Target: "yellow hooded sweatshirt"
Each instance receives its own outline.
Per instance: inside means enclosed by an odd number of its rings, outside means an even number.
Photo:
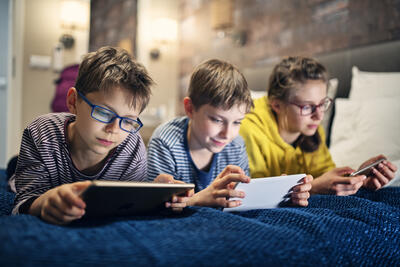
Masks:
[[[246,116],[242,123],[240,130],[240,134],[243,138],[246,145],[249,161],[250,173],[252,178],[276,176],[283,174],[294,174],[303,173],[310,174],[315,178],[336,167],[332,159],[325,142],[325,134],[323,128],[319,126],[318,131],[321,138],[321,143],[318,149],[313,152],[304,152],[298,145],[296,148],[284,141],[279,134],[277,122],[268,104],[267,96],[254,100],[254,108]]]

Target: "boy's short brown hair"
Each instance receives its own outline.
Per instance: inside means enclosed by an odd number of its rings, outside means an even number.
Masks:
[[[101,91],[107,91],[117,86],[123,87],[132,93],[132,98],[130,103],[132,107],[137,108],[142,112],[147,105],[151,94],[150,88],[153,84],[153,81],[146,70],[144,66],[134,60],[125,49],[114,47],[106,46],[99,49],[95,52],[88,53],[84,58],[79,68],[79,71],[75,86],[77,90],[85,95],[92,92]]]
[[[249,88],[246,80],[242,73],[233,65],[225,61],[215,59],[211,59],[198,65],[191,76],[188,93],[193,105],[197,109],[205,104],[209,104],[214,107],[220,107],[225,110],[232,108],[235,105],[246,104],[246,112],[249,112],[253,105]]]

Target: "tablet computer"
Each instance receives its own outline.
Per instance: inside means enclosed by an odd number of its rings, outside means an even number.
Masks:
[[[237,198],[231,198],[234,199],[242,200],[242,205],[232,208],[224,208],[223,212],[244,211],[255,209],[266,209],[277,208],[285,205],[290,199],[290,195],[293,187],[301,183],[306,174],[295,174],[294,175],[290,175],[270,177],[251,179],[250,183],[238,183],[235,189],[246,192],[245,198],[241,199]]]
[[[129,215],[150,213],[162,210],[165,206],[165,202],[170,201],[172,196],[182,194],[189,190],[194,188],[194,184],[173,184],[163,183],[141,182],[109,181],[101,180],[96,180],[81,193],[81,198],[85,201],[86,205],[85,218],[123,216]]]

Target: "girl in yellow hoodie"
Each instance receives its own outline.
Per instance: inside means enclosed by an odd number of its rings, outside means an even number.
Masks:
[[[327,97],[327,89],[328,75],[325,67],[313,59],[301,57],[289,57],[282,60],[274,69],[269,81],[268,96],[254,101],[254,107],[251,112],[247,114],[241,125],[240,133],[245,141],[248,154],[251,178],[275,176],[286,174],[306,173],[316,177],[312,183],[311,193],[326,194],[348,195],[356,193],[362,185],[372,189],[378,189],[394,178],[397,167],[386,159],[367,177],[363,175],[351,177],[345,176],[355,171],[349,167],[336,168],[325,142],[325,133],[320,125],[325,111],[329,109],[333,100]],[[365,162],[360,166],[365,166],[374,161],[385,156],[380,155]]]

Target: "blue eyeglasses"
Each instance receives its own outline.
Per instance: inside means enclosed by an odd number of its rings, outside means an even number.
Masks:
[[[129,132],[136,133],[143,125],[139,118],[136,120],[130,118],[124,117],[120,117],[119,115],[112,111],[106,108],[96,105],[92,104],[82,93],[78,91],[79,96],[92,108],[91,113],[91,117],[100,122],[108,124],[109,123],[113,122],[116,118],[120,119],[119,123],[119,127],[123,130],[127,132]]]

